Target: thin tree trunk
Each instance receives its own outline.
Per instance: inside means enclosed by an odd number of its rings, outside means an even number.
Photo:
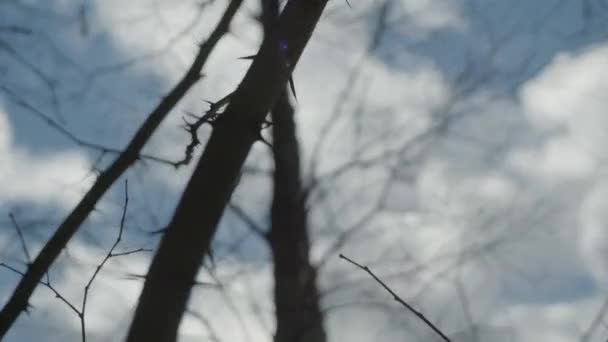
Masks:
[[[226,10],[217,26],[207,41],[200,46],[199,52],[190,68],[180,81],[150,114],[123,152],[108,168],[101,173],[91,188],[62,223],[29,267],[6,304],[0,312],[0,341],[5,335],[23,310],[27,309],[29,299],[43,276],[94,208],[104,194],[139,157],[142,149],[162,121],[187,92],[201,77],[201,71],[210,54],[220,39],[228,30],[230,22],[243,0],[232,0]]]
[[[276,327],[275,342],[325,342],[326,338],[320,306],[316,270],[311,264],[309,256],[310,244],[307,228],[307,214],[305,206],[305,197],[301,180],[300,160],[293,108],[285,91],[276,104],[272,113],[273,123],[273,143],[275,167],[274,174],[274,190],[271,214],[271,229],[268,235],[274,261],[274,278],[275,282],[274,293],[276,312]]]
[[[326,5],[326,0],[289,0],[284,9],[273,32],[265,38],[257,55],[241,83],[233,95],[227,108],[214,125],[214,129],[198,164],[189,182],[149,269],[128,337],[128,341],[176,341],[180,320],[185,310],[191,289],[203,258],[207,253],[221,216],[236,184],[239,174],[252,145],[259,138],[259,127],[284,88]]]
[[[287,89],[281,94],[272,111],[273,153],[275,166],[273,183],[274,187],[271,215],[271,227],[267,237],[273,257],[274,265],[274,293],[276,326],[274,342],[326,342],[326,337],[318,292],[316,270],[310,262],[310,244],[305,203],[306,199],[301,179],[300,156],[293,107],[290,102]],[[265,34],[269,34],[276,22],[279,10],[278,0],[262,0],[262,22]]]

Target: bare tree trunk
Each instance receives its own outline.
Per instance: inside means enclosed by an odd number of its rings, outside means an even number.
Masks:
[[[307,215],[305,205],[305,197],[301,180],[300,159],[293,108],[285,90],[272,111],[273,125],[273,145],[275,166],[274,175],[274,193],[271,216],[271,229],[269,233],[269,240],[274,260],[274,277],[275,283],[274,294],[276,310],[276,327],[275,342],[325,342],[326,338],[320,306],[316,275],[316,269],[311,265],[309,256],[310,244],[307,228]]]
[[[273,152],[275,165],[273,182],[274,188],[271,212],[271,227],[267,237],[274,260],[274,298],[276,311],[275,315],[276,321],[275,342],[326,342],[326,337],[320,307],[316,270],[309,262],[310,242],[308,231],[305,193],[302,186],[299,149],[293,107],[290,102],[287,90],[284,90],[272,110],[273,134]],[[262,0],[262,22],[265,34],[270,34],[278,16],[279,8],[278,0]]]
[[[29,267],[6,304],[0,312],[0,340],[4,337],[22,311],[26,310],[30,297],[43,276],[94,208],[103,195],[140,156],[141,150],[166,116],[200,78],[201,71],[211,52],[219,40],[227,31],[232,18],[242,3],[242,0],[232,0],[219,23],[207,41],[201,45],[199,52],[190,68],[180,81],[151,113],[132,139],[123,153],[105,170],[99,176],[92,187],[73,210],[66,218]]]
[[[191,289],[203,258],[207,253],[219,221],[238,179],[240,171],[252,145],[258,138],[261,124],[284,88],[326,5],[326,0],[289,0],[271,34],[266,36],[258,53],[246,75],[233,95],[227,108],[216,122],[209,141],[179,203],[150,267],[138,304],[127,341],[176,341],[180,320],[185,310]]]

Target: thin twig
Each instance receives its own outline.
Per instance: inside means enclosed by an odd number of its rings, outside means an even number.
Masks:
[[[80,316],[80,310],[78,309],[68,300],[55,288],[51,284],[49,276],[47,272],[46,276],[46,280],[38,282],[43,285],[53,292],[56,298],[57,298],[63,302],[73,311]],[[25,273],[9,265],[4,263],[0,263],[0,267],[3,267],[13,272],[22,276]]]
[[[586,342],[590,341],[597,328],[601,323],[605,316],[607,311],[608,311],[608,297],[604,302],[588,328],[585,332],[580,338],[580,342]]]
[[[213,342],[221,342],[221,341],[211,323],[203,314],[193,310],[189,309],[188,308],[187,313],[191,315],[199,321],[204,326],[207,331],[208,335],[208,339],[212,341]]]
[[[117,237],[113,244],[101,262],[97,266],[84,288],[84,293],[82,302],[80,308],[78,308],[59,292],[51,283],[50,278],[47,273],[46,280],[39,282],[53,292],[56,298],[57,298],[67,305],[78,317],[80,321],[81,331],[81,338],[82,342],[86,342],[86,323],[85,318],[88,298],[91,286],[102,269],[110,258],[129,255],[140,252],[146,252],[151,250],[142,248],[128,251],[114,253],[114,251],[121,241],[123,234],[129,198],[128,195],[128,184],[125,180],[125,198]],[[0,267],[3,267],[23,276],[25,273],[17,269],[4,263],[0,263]],[[25,245],[25,242],[20,234],[24,250],[28,256],[29,261],[29,254]],[[20,230],[12,214],[10,216],[19,232]]]
[[[124,152],[123,150],[87,141],[81,138],[66,128],[60,123],[55,120],[49,115],[33,105],[7,87],[0,85],[0,90],[9,96],[9,99],[15,104],[25,109],[37,118],[41,120],[49,127],[78,146],[101,152],[101,158],[107,153],[114,154],[120,154]],[[165,158],[155,156],[142,153],[139,153],[137,159],[152,161],[157,163],[176,167],[177,162],[165,159]]]
[[[233,202],[228,202],[228,208],[232,210],[235,214],[237,216],[250,228],[253,232],[264,240],[268,241],[268,234],[251,216],[246,213],[244,209],[237,204]]]
[[[114,250],[121,241],[124,229],[124,225],[125,221],[129,198],[128,195],[128,183],[125,179],[125,187],[124,202],[123,209],[120,222],[118,235],[112,246],[100,264],[98,264],[94,272],[85,286],[84,291],[83,299],[79,316],[80,316],[81,330],[82,341],[86,342],[86,334],[85,317],[89,292],[90,289],[94,281],[101,270],[106,263],[113,255]]]
[[[18,235],[22,248],[23,251],[26,258],[26,261],[28,265],[31,263],[31,256],[28,250],[22,230],[15,218],[14,214],[9,212],[9,216]]]
[[[371,271],[369,267],[360,264],[347,257],[340,253],[339,257],[354,265],[367,273],[389,293],[393,296],[393,299],[405,307],[411,312],[419,318],[436,333],[446,342],[452,341],[438,328],[420,312],[415,309],[404,300],[400,297],[389,287]]]

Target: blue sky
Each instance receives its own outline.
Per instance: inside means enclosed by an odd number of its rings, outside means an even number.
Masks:
[[[608,294],[608,182],[605,171],[608,92],[608,4],[599,0],[476,0],[397,0],[351,1],[353,8],[332,0],[294,75],[298,94],[297,111],[305,177],[319,181],[309,203],[314,261],[323,264],[320,272],[331,340],[361,341],[428,340],[430,333],[363,274],[336,258],[340,251],[373,268],[391,286],[460,341],[578,341],[586,332]],[[200,41],[211,31],[226,3],[216,0],[200,8],[195,1],[21,1],[0,2],[0,211],[0,261],[22,268],[24,258],[9,213],[21,224],[32,253],[36,251],[94,180],[93,164],[102,169],[115,157],[74,144],[39,118],[44,115],[85,141],[121,149],[148,113],[188,67]],[[195,289],[190,307],[206,317],[221,339],[264,341],[273,333],[269,252],[234,213],[228,211],[215,244],[220,257],[213,274],[203,269],[199,278],[208,281],[222,280],[224,289]],[[249,64],[237,58],[255,53],[261,32],[251,17],[258,10],[257,1],[247,1],[204,70],[205,77],[190,91],[147,146],[145,152],[170,159],[180,159],[189,137],[181,127],[183,111],[202,112],[206,100],[219,99],[236,87]],[[165,226],[191,169],[177,170],[147,161],[138,164],[127,173],[131,197],[124,248],[153,248],[159,236],[146,233]],[[80,300],[84,284],[115,238],[123,201],[122,180],[108,194],[52,270],[53,284],[75,303]],[[124,335],[141,283],[126,276],[145,273],[150,254],[138,254],[110,261],[96,281],[87,318],[89,340],[114,341]],[[7,341],[79,341],[78,318],[43,287],[34,294],[32,315],[21,317]],[[245,174],[232,199],[262,226],[267,222],[271,184],[266,174]],[[181,325],[184,342],[210,336],[208,327],[191,315]],[[267,148],[259,143],[247,163],[250,168],[268,170],[272,168]],[[6,299],[18,279],[9,270],[0,270],[0,298]],[[601,323],[588,341],[606,341],[608,332]],[[384,28],[377,45],[371,44],[378,27]],[[333,250],[343,234],[349,238]]]

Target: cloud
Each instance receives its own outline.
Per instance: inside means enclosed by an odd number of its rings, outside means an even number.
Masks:
[[[535,78],[522,89],[521,98],[529,120],[540,131],[551,132],[545,143],[537,151],[518,154],[519,164],[537,175],[539,179],[547,179],[559,182],[574,180],[587,184],[583,192],[582,201],[578,203],[573,202],[571,208],[578,221],[578,226],[570,227],[579,233],[578,247],[587,267],[598,282],[604,286],[608,286],[605,280],[608,274],[608,236],[606,228],[608,224],[607,208],[608,188],[605,178],[605,147],[608,143],[608,135],[604,127],[608,127],[608,117],[606,113],[608,102],[603,94],[608,93],[608,44],[599,44],[575,53],[561,53]]]
[[[526,83],[520,94],[522,104],[530,123],[539,130],[550,135],[542,147],[532,154],[519,154],[519,165],[528,165],[530,172],[537,173],[540,179],[585,178],[595,172],[604,158],[604,147],[608,142],[608,135],[604,129],[608,124],[606,109],[608,102],[603,95],[608,91],[608,66],[605,62],[608,57],[608,44],[594,46],[576,53],[561,53],[535,78]]]
[[[441,29],[452,29],[461,30],[467,28],[467,21],[461,10],[455,2],[443,0],[425,0],[421,1],[417,0],[400,0],[404,10],[408,15],[408,24],[410,31],[419,34],[423,32],[430,32]]]
[[[47,156],[30,154],[25,148],[14,145],[12,135],[11,127],[6,114],[0,110],[0,183],[2,187],[0,198],[4,203],[19,202],[30,202],[47,205],[65,207],[70,206],[81,197],[83,189],[87,189],[92,181],[90,170],[90,162],[83,154],[73,151],[66,151],[52,154]]]

